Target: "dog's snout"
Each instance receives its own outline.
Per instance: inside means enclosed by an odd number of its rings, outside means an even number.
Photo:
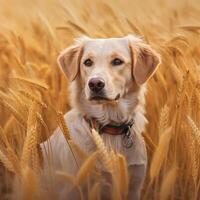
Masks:
[[[102,78],[96,77],[98,78],[91,78],[89,81],[88,85],[91,91],[96,93],[99,92],[104,88],[105,84],[104,80]]]

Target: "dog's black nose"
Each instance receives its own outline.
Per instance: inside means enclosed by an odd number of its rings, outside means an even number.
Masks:
[[[98,78],[91,78],[89,81],[88,85],[91,91],[97,93],[99,92],[104,88],[105,84],[104,80],[102,78],[96,77]]]

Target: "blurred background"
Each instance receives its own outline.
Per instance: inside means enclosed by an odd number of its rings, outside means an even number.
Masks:
[[[26,196],[31,190],[27,188],[29,172],[24,174],[21,166],[22,160],[35,174],[35,169],[39,167],[40,152],[37,148],[40,142],[46,140],[58,125],[58,112],[65,113],[70,107],[68,100],[67,81],[58,67],[56,60],[59,52],[72,43],[74,38],[84,35],[91,37],[119,37],[129,34],[139,35],[162,55],[162,63],[159,69],[148,85],[147,103],[146,107],[149,123],[144,136],[147,147],[149,160],[147,177],[142,199],[199,199],[200,153],[199,149],[200,141],[199,121],[200,117],[200,72],[200,0],[153,0],[83,0],[67,0],[63,1],[53,0],[34,0],[30,1],[22,0],[0,0],[0,156],[1,164],[0,199],[9,199],[16,194],[16,185],[12,185],[15,177],[23,177],[22,186],[23,199],[35,199],[35,197]],[[37,124],[33,140],[30,132],[32,124]],[[27,144],[29,148],[26,154]]]

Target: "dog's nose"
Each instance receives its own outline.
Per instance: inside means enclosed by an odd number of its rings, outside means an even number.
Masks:
[[[91,78],[89,81],[88,85],[91,91],[98,93],[99,92],[104,88],[105,84],[104,80],[102,78],[96,77],[98,78]]]

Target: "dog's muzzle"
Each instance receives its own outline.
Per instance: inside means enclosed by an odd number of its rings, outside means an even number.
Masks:
[[[92,101],[90,100],[99,101],[115,101],[119,99],[120,98],[120,94],[118,94],[113,98],[112,99],[107,97],[107,95],[106,95],[104,90],[105,86],[105,82],[103,78],[99,77],[95,77],[91,78],[88,82],[88,86],[90,90],[90,96],[89,100]]]

